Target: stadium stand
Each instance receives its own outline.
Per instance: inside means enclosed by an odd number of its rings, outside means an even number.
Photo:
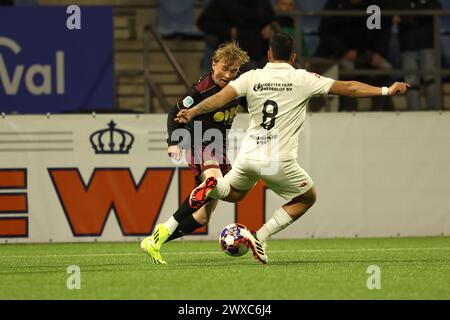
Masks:
[[[109,5],[113,7],[114,23],[115,66],[116,80],[116,107],[121,110],[140,112],[144,112],[144,76],[143,72],[144,50],[144,26],[155,23],[159,0],[40,0],[40,5]],[[160,46],[151,38],[149,42],[148,58],[150,62],[149,69],[152,79],[169,104],[173,104],[185,91],[185,85],[180,81]],[[203,39],[172,38],[164,40],[164,43],[179,63],[189,82],[193,83],[200,75],[200,66],[204,48]],[[166,112],[155,98],[153,112],[158,113]],[[202,7],[202,1],[195,0],[195,14],[198,15]]]
[[[145,85],[143,69],[144,47],[143,43],[145,24],[155,24],[159,1],[153,0],[39,0],[40,5],[112,5],[114,14],[115,66],[116,80],[116,107],[120,110],[139,112],[145,112]],[[151,77],[169,104],[173,104],[185,90],[185,84],[180,80],[160,46],[150,37],[148,55]],[[193,82],[200,76],[202,59],[205,45],[202,39],[192,39],[180,37],[164,39],[164,43],[171,52],[185,74],[189,83]],[[321,17],[307,16],[302,18],[302,24],[308,55],[314,54],[319,42],[318,29]],[[441,32],[442,37],[443,67],[450,68],[450,17],[443,17]],[[296,0],[298,11],[313,11],[322,10],[326,0]],[[449,77],[445,77],[443,82],[444,104],[444,109],[450,109],[450,88]],[[395,60],[398,50],[395,46],[396,33],[393,29],[392,49],[390,57],[395,67],[400,67]],[[198,17],[204,5],[203,0],[194,0],[195,16]],[[166,112],[157,99],[152,99],[154,107],[152,112]],[[397,98],[394,104],[397,110],[403,110],[405,106],[403,98]],[[450,6],[450,0],[442,0],[443,8],[448,10]],[[362,111],[366,110],[363,103]]]
[[[442,49],[443,55],[443,59],[442,63],[444,68],[450,68],[450,16],[446,16],[442,18],[441,23]],[[444,109],[450,109],[450,76],[446,76],[448,77],[444,77],[443,87],[444,105]],[[450,10],[450,0],[441,0],[443,10]]]
[[[305,43],[307,47],[307,52],[311,55],[315,52],[319,43],[319,39],[318,30],[320,22],[320,17],[314,16],[309,17],[303,17],[302,21],[302,25],[305,38]],[[315,11],[322,10],[325,4],[326,0],[297,0],[297,6],[298,10],[305,11]]]
[[[443,60],[444,64],[448,69],[450,66],[450,16],[446,16],[441,19],[441,33],[442,37],[443,53]],[[450,10],[450,1],[448,0],[444,0],[440,2],[442,3],[442,8],[445,10]]]

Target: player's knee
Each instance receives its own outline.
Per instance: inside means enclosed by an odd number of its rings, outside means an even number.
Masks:
[[[310,207],[311,206],[315,204],[314,203],[317,201],[317,192],[315,188],[314,187],[310,189],[311,194],[310,195],[308,198],[309,202]]]
[[[313,187],[305,193],[293,200],[293,202],[297,202],[300,203],[308,208],[309,208],[312,206],[313,206],[317,199],[317,193],[315,187]]]

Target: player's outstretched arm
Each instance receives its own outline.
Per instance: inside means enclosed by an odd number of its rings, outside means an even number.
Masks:
[[[378,87],[372,86],[361,82],[355,81],[335,81],[330,89],[329,94],[340,95],[355,97],[368,97],[384,95],[394,96],[395,95],[403,95],[411,85],[407,83],[403,82],[396,82],[389,87],[384,87],[385,89]]]
[[[216,110],[220,108],[229,102],[237,98],[237,94],[234,88],[228,85],[217,93],[205,99],[194,107],[187,109],[180,110],[176,116],[175,121],[182,123],[187,123],[197,116],[201,114],[208,113]]]

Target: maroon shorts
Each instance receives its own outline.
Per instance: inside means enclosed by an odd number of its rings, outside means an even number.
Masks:
[[[223,176],[231,170],[231,165],[229,159],[227,158],[226,151],[221,150],[219,151],[212,149],[212,150],[205,145],[201,147],[197,147],[193,146],[191,148],[186,150],[186,159],[190,168],[195,172],[196,180],[199,183],[203,181],[204,177],[201,176],[204,171],[208,169],[213,168],[220,169]]]

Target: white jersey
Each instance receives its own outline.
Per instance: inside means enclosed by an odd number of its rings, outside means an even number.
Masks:
[[[235,90],[239,97],[246,96],[250,116],[248,130],[241,147],[240,156],[247,159],[268,161],[283,161],[297,158],[299,133],[303,130],[303,123],[305,119],[307,105],[310,98],[315,95],[328,94],[334,80],[300,69],[296,69],[287,63],[267,63],[263,69],[252,70],[243,74],[237,79],[229,83]]]

